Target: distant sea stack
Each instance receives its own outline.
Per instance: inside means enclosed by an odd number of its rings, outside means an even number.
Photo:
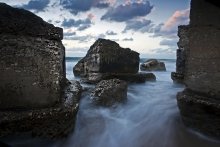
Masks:
[[[65,49],[62,43],[63,33],[62,28],[54,27],[53,25],[46,22],[41,18],[26,10],[11,7],[3,3],[0,3],[0,71],[0,132],[0,136],[9,134],[15,132],[19,132],[32,131],[33,134],[49,135],[54,137],[58,134],[64,134],[73,127],[75,117],[74,116],[77,111],[78,102],[66,104],[65,101],[68,99],[77,99],[80,94],[80,86],[76,81],[74,85],[79,91],[74,91],[68,83],[65,76],[66,72],[65,67]],[[66,96],[66,92],[72,93],[72,96],[64,99]],[[51,133],[46,131],[50,131],[55,130]],[[18,109],[21,111],[12,111]]]
[[[191,3],[190,20],[190,24],[187,26],[183,26],[179,27],[180,38],[179,47],[184,50],[184,54],[177,57],[177,62],[183,62],[180,58],[185,57],[184,62],[182,67],[177,67],[178,71],[182,72],[184,77],[183,82],[187,86],[183,92],[178,93],[177,98],[178,104],[182,118],[185,125],[211,136],[213,136],[220,139],[220,69],[219,71],[220,63],[220,18],[220,10],[219,5],[215,5],[215,1],[209,0],[192,0]]]
[[[85,57],[78,62],[73,69],[74,75],[84,77],[87,82],[92,83],[96,83],[104,79],[111,79],[116,78],[127,81],[134,82],[143,82],[147,80],[155,80],[155,76],[151,73],[138,73],[139,67],[139,63],[140,59],[139,57],[139,53],[136,52],[128,48],[123,48],[119,46],[119,44],[113,41],[105,39],[99,39],[95,41],[95,42],[90,48],[87,53]]]

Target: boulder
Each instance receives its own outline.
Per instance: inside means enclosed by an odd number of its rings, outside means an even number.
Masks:
[[[0,3],[0,72],[0,109],[21,109],[44,108],[53,106],[61,101],[61,92],[66,79],[65,62],[65,49],[62,43],[63,30],[53,25],[46,22],[41,18],[34,14],[26,10],[12,7],[3,3]]]
[[[150,59],[146,61],[140,65],[140,69],[143,71],[166,71],[166,68],[164,62],[161,62],[155,59]]]
[[[75,81],[70,81],[72,82],[68,82],[63,92],[64,94],[64,98],[63,98],[61,103],[53,107],[50,107],[42,109],[25,110],[15,111],[10,110],[0,111],[0,137],[7,136],[11,134],[18,133],[24,133],[29,132],[34,136],[38,136],[52,138],[59,138],[67,136],[68,134],[74,130],[75,122],[79,106],[79,100],[81,95],[82,89],[82,88],[79,82]]]
[[[111,79],[109,80],[103,80],[97,84],[95,88],[92,92],[91,95],[91,99],[94,104],[104,106],[111,106],[118,102],[122,102],[126,100],[127,98],[127,84],[125,81],[117,79]]]
[[[117,78],[123,80],[125,80],[131,82],[143,82],[149,79],[151,80],[155,80],[155,76],[152,76],[152,74],[138,74],[139,66],[139,53],[135,52],[128,48],[123,48],[119,46],[119,44],[113,41],[104,39],[98,39],[90,48],[87,53],[85,57],[83,58],[77,63],[73,69],[74,75],[83,77],[83,81],[89,83],[95,83],[99,82],[104,79],[108,79]]]

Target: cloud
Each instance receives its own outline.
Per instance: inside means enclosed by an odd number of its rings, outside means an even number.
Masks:
[[[48,5],[50,2],[50,0],[31,0],[27,3],[29,4],[22,5],[21,7],[28,10],[45,11],[44,10]]]
[[[130,1],[124,4],[122,4],[114,8],[115,7],[110,8],[101,18],[101,20],[105,20],[121,22],[133,19],[134,18],[141,16],[145,16],[149,14],[151,11],[153,7],[153,6],[150,5],[150,2],[145,0],[141,1],[140,0],[136,2],[130,2]]]
[[[175,39],[165,39],[161,41],[160,44],[160,45],[165,46],[169,46],[171,48],[176,48],[177,46],[177,41],[179,40]]]
[[[151,29],[153,25],[151,20],[148,20],[145,19],[141,20],[131,20],[126,22],[126,26],[122,33],[125,33],[129,30],[143,32],[141,33],[149,32]]]
[[[91,27],[92,22],[90,22],[92,21],[88,18],[84,19],[80,19],[78,20],[72,19],[68,19],[70,20],[64,19],[64,20],[61,25],[64,27],[68,28],[72,27],[76,27],[77,29],[77,30],[81,31],[86,29],[90,27]]]
[[[101,34],[95,35],[87,34],[89,35],[85,35],[79,36],[81,35],[77,36],[79,35],[73,35],[67,36],[69,35],[64,35],[64,39],[66,40],[70,40],[77,41],[80,43],[85,43],[97,40],[99,38],[106,38],[106,35],[105,34]]]
[[[125,38],[121,41],[133,41],[133,38]]]
[[[100,8],[106,8],[113,4],[114,1],[112,0],[60,0],[60,4],[66,9],[68,9],[71,13],[76,15],[77,14],[80,12],[85,12],[89,10],[93,7]]]
[[[170,38],[176,38],[177,34],[178,26],[181,25],[185,25],[189,23],[189,14],[190,10],[188,9],[184,10],[179,10],[175,12],[174,13],[167,21],[163,24],[158,25],[157,28],[155,28],[153,37],[157,37],[160,36]]]
[[[76,36],[64,36],[64,39],[67,40],[74,40],[80,42],[78,43],[83,43],[91,41],[93,38],[94,40],[94,36],[90,35],[78,36],[74,35]]]
[[[110,36],[115,35],[117,35],[117,33],[113,31],[109,30],[108,31],[107,30],[105,34]]]
[[[76,32],[64,32],[64,36],[72,36],[76,35]]]

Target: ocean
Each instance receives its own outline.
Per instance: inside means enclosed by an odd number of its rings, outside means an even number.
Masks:
[[[92,105],[89,98],[89,93],[84,93],[80,101],[80,106],[78,114],[74,133],[70,134],[67,138],[59,140],[53,140],[53,141],[40,138],[35,138],[19,137],[12,139],[5,139],[6,142],[14,147],[24,147],[28,146],[33,147],[198,147],[220,147],[220,142],[213,140],[184,126],[181,119],[177,105],[176,96],[177,92],[182,91],[185,87],[182,85],[173,83],[170,76],[171,72],[175,70],[175,59],[160,59],[165,63],[167,71],[165,72],[153,72],[157,78],[156,82],[147,82],[139,84],[130,84],[128,87],[128,99],[125,104],[121,104],[116,107],[110,108],[97,107]],[[66,58],[66,75],[69,80],[76,80],[73,74],[73,67],[81,58]],[[147,59],[141,59],[142,62]],[[90,86],[85,84],[82,86]]]

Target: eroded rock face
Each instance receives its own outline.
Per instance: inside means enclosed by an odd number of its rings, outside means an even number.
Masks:
[[[177,44],[179,49],[177,49],[176,54],[177,57],[176,62],[176,72],[172,72],[171,75],[172,80],[179,83],[183,83],[184,81],[185,67],[186,69],[185,64],[186,64],[185,62],[187,51],[189,51],[189,26],[187,25],[181,25],[183,26],[179,26],[178,29],[179,42]]]
[[[151,77],[153,78],[150,80],[155,80],[155,76],[152,76],[152,74],[138,74],[139,66],[139,53],[138,53],[127,48],[122,48],[115,42],[110,40],[102,39],[98,39],[90,48],[88,51],[86,56],[77,63],[73,69],[74,75],[83,77],[85,82],[90,83],[95,83],[99,82],[104,79],[108,79],[117,78],[131,82],[142,82],[147,80]]]
[[[91,99],[94,104],[104,106],[111,106],[117,103],[118,102],[124,102],[127,98],[127,83],[124,81],[117,79],[111,79],[109,80],[103,80],[97,84],[95,88],[92,92],[91,95]]]
[[[16,111],[10,111],[12,110],[4,111],[0,111],[0,137],[16,133],[31,132],[33,136],[42,136],[52,138],[58,138],[67,136],[69,133],[73,131],[76,117],[78,110],[79,104],[79,100],[81,95],[82,89],[81,85],[76,81],[71,81],[73,82],[67,84],[65,88],[63,90],[64,95],[61,103],[53,107],[49,107],[47,108],[30,110]]]
[[[220,63],[220,32],[219,28],[220,20],[215,18],[217,18],[220,16],[220,11],[219,7],[214,5],[210,0],[191,0],[190,24],[187,26],[188,42],[183,46],[187,48],[185,55],[184,83],[186,84],[186,89],[182,92],[178,93],[177,98],[178,104],[183,121],[187,126],[211,136],[213,136],[219,139],[220,137],[220,119],[219,121],[220,113],[219,115],[220,109],[220,69],[219,71]]]
[[[87,54],[74,68],[74,73],[78,74],[99,73],[136,73],[138,72],[139,60],[139,53],[135,52],[128,48],[122,48],[115,42],[110,40],[102,39],[98,39],[90,48],[87,53]]]
[[[0,3],[0,75],[0,109],[21,108],[29,109],[36,108],[41,108],[55,105],[61,101],[61,96],[62,86],[65,81],[65,49],[61,41],[63,34],[62,28],[53,27],[55,26],[44,21],[39,17],[30,12],[23,9],[13,8],[3,3]]]
[[[39,17],[28,11],[21,9],[13,8],[3,3],[0,3],[0,84],[0,136],[4,136],[15,133],[31,132],[34,135],[52,137],[63,137],[73,130],[76,116],[78,109],[79,98],[81,93],[81,87],[79,82],[68,83],[65,77],[65,50],[61,40],[63,35],[62,29],[54,26],[44,21]]]
[[[140,69],[143,71],[166,71],[166,68],[164,62],[161,62],[155,59],[150,59],[146,61],[140,65]]]

